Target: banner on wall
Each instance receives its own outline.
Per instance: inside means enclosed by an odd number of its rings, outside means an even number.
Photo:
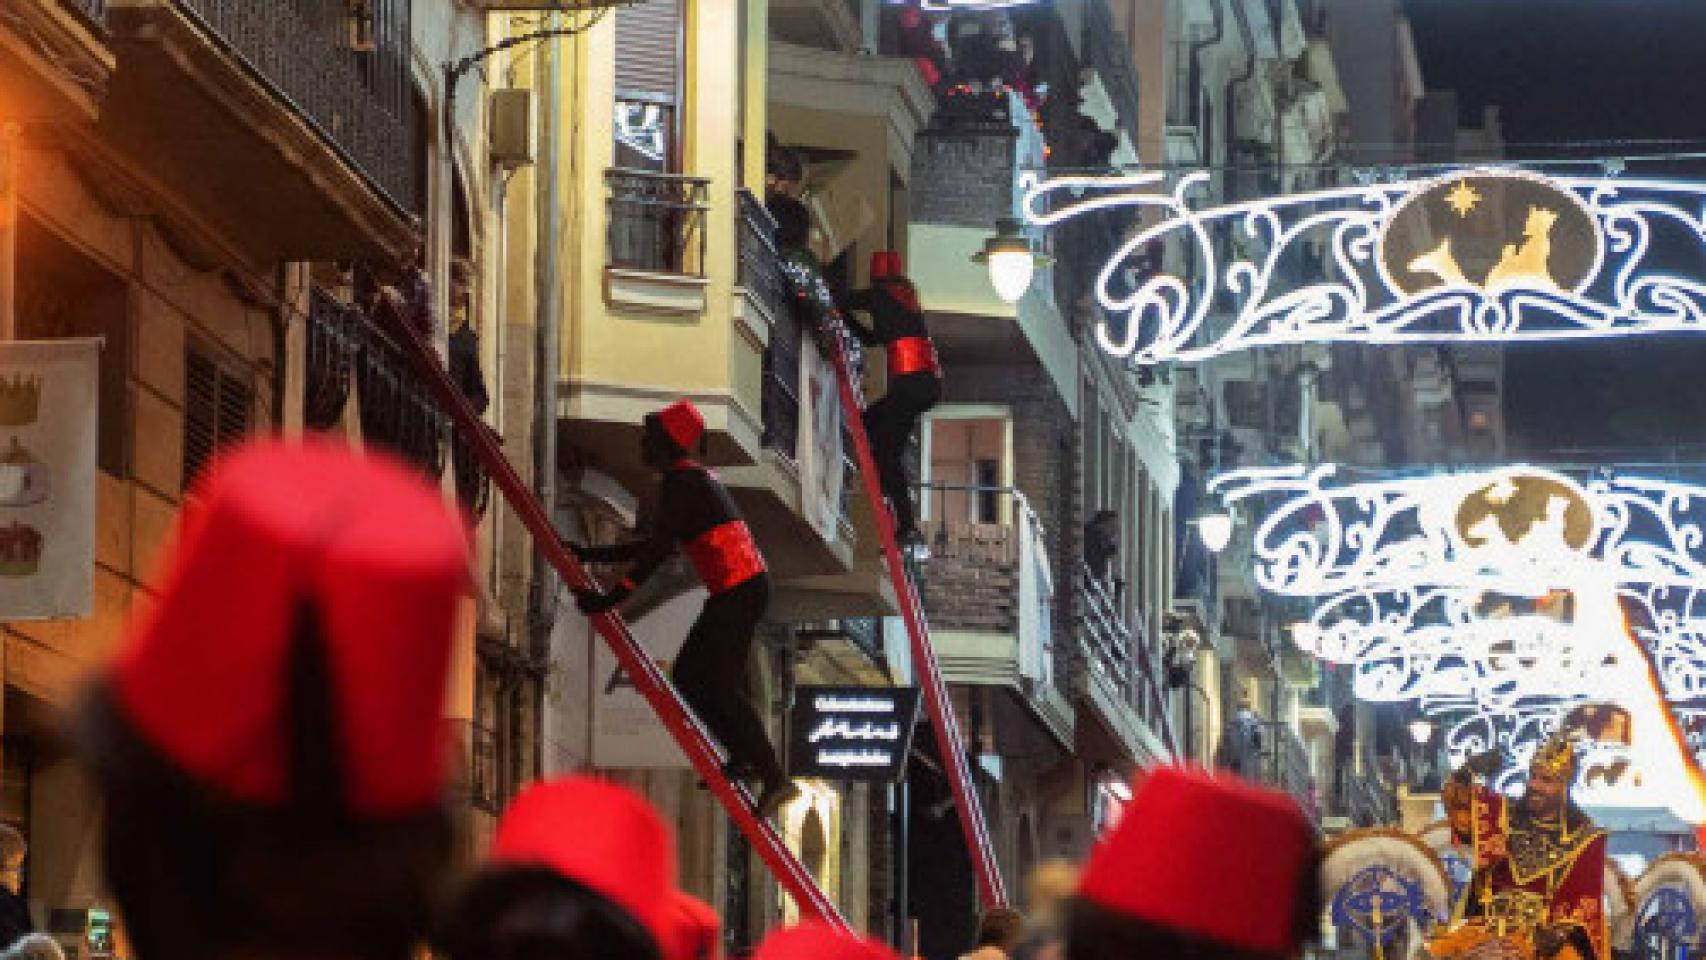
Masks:
[[[834,543],[840,535],[841,508],[845,466],[840,395],[835,369],[811,337],[806,337],[802,354],[802,395],[806,405],[803,421],[810,424],[809,442],[802,443],[801,460],[803,512],[826,543]]]
[[[92,616],[98,439],[98,339],[60,339],[56,340],[0,342],[0,620],[79,618]]]
[[[691,765],[679,746],[620,665],[608,644],[594,637],[592,660],[592,764],[602,769],[686,769]],[[698,617],[708,593],[701,586],[659,605],[631,627],[634,638],[667,674],[694,620]]]

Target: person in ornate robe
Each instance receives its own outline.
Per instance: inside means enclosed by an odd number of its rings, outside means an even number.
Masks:
[[[1443,794],[1455,840],[1473,851],[1474,875],[1458,903],[1451,931],[1429,945],[1433,956],[1447,958],[1486,952],[1544,960],[1610,960],[1607,927],[1602,908],[1607,836],[1569,798],[1578,767],[1574,747],[1566,737],[1554,737],[1535,754],[1524,795],[1513,800],[1475,781],[1476,774],[1486,778],[1498,769],[1501,760],[1496,753],[1473,758],[1453,775]]]

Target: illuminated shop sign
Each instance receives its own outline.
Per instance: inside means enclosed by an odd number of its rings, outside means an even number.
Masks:
[[[827,687],[807,686],[798,688],[790,720],[788,763],[791,776],[851,781],[894,782],[903,774],[918,711],[919,691],[911,687]]]
[[[1172,180],[1162,171],[1107,177],[1069,176],[1028,182],[1023,209],[1029,224],[1046,227],[1100,211],[1115,211],[1141,225],[1104,262],[1095,289],[1109,317],[1097,330],[1098,343],[1111,355],[1139,364],[1200,360],[1252,348],[1301,343],[1355,342],[1376,344],[1513,341],[1706,331],[1706,278],[1675,274],[1653,255],[1656,245],[1706,246],[1706,183],[1617,177],[1553,177],[1517,169],[1477,168],[1423,181],[1364,184],[1215,205],[1204,200],[1212,177],[1200,170]],[[1188,274],[1139,268],[1159,249],[1171,249],[1167,264],[1193,264]]]

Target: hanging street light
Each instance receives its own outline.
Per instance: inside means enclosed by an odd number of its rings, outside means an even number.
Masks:
[[[991,283],[999,297],[1006,303],[1018,303],[1031,284],[1037,265],[1050,262],[1049,258],[1036,252],[1030,239],[1025,235],[1023,222],[1016,218],[1006,217],[997,220],[997,233],[985,242],[983,249],[971,258],[987,267]]]
[[[1409,722],[1407,726],[1411,737],[1418,746],[1425,746],[1432,740],[1435,730],[1435,725],[1431,720],[1424,718],[1418,718]]]
[[[1199,517],[1195,522],[1204,547],[1212,553],[1219,553],[1225,549],[1230,542],[1234,526],[1234,518],[1227,512],[1215,512]]]

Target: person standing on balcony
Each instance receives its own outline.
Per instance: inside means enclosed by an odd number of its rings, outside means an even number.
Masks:
[[[699,448],[704,434],[704,418],[690,402],[682,400],[644,418],[640,450],[643,463],[661,475],[649,537],[624,544],[592,546],[564,542],[583,563],[633,563],[617,585],[607,590],[587,589],[574,591],[580,611],[590,616],[611,610],[633,593],[678,548],[688,557],[710,595],[674,663],[671,678],[681,695],[725,746],[730,758],[724,773],[733,778],[762,780],[756,812],[766,818],[799,791],[786,776],[766,733],[761,715],[748,696],[748,668],[756,629],[770,602],[770,581],[762,555],[731,495],[714,473],[690,458],[688,453]]]
[[[917,530],[910,482],[905,465],[906,453],[923,415],[938,403],[942,394],[942,370],[913,284],[903,275],[899,252],[881,251],[871,255],[871,288],[849,295],[848,308],[870,314],[870,328],[856,321],[847,323],[849,331],[867,347],[883,346],[888,358],[888,382],[886,394],[868,407],[863,416],[884,493],[893,509],[898,539],[906,546],[922,545],[923,539]]]
[[[1094,579],[1106,586],[1115,603],[1119,603],[1125,582],[1114,574],[1119,553],[1119,523],[1117,511],[1109,509],[1100,509],[1085,527],[1084,544],[1084,561]]]
[[[489,396],[480,361],[480,351],[476,328],[472,322],[471,265],[465,260],[458,259],[452,262],[450,272],[450,330],[448,348],[448,371],[476,414],[484,414],[489,405]]]

